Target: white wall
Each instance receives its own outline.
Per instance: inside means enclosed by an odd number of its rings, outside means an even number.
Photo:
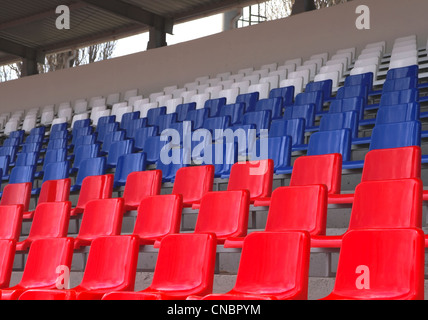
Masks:
[[[258,67],[264,64],[274,62],[282,63],[288,59],[301,56],[306,59],[313,54],[328,51],[332,53],[341,48],[356,47],[360,50],[368,43],[383,40],[388,41],[388,50],[391,49],[392,42],[395,38],[418,33],[420,45],[425,45],[428,34],[426,15],[428,11],[428,1],[424,0],[403,1],[399,0],[358,0],[330,8],[306,13],[284,19],[245,28],[230,31],[185,43],[157,49],[96,63],[89,65],[21,79],[0,84],[0,112],[35,107],[117,92],[123,92],[128,89],[139,88],[145,95],[162,90],[163,87],[175,84],[181,85],[193,81],[196,77],[208,74],[214,75],[226,71],[235,71],[250,66]],[[356,15],[355,8],[362,4],[368,5],[371,10],[371,30],[359,31],[355,26]]]

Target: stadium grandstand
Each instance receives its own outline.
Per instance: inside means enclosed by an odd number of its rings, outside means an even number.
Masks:
[[[428,176],[427,122],[428,116],[428,2],[424,0],[354,0],[318,10],[313,1],[295,0],[289,17],[268,22],[259,11],[242,19],[243,8],[261,4],[265,1],[225,0],[82,0],[0,1],[0,64],[21,63],[21,78],[0,83],[0,300],[417,300],[424,300],[428,291],[425,256],[428,234],[426,215]],[[150,34],[146,51],[52,72],[39,73],[48,55],[143,33]],[[176,25],[223,12],[225,32],[168,46],[166,39]],[[71,21],[69,28],[58,28],[58,4],[69,10]]]

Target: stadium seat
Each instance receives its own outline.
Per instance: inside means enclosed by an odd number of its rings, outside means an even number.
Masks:
[[[133,235],[138,236],[141,245],[154,245],[156,241],[161,241],[166,236],[170,234],[176,234],[180,232],[180,229],[183,204],[182,197],[180,194],[175,194],[171,195],[161,195],[147,196],[142,199],[138,208],[138,212],[137,217],[133,231]]]
[[[71,191],[74,192],[80,190],[82,186],[84,179],[89,176],[98,176],[106,174],[106,159],[103,157],[99,157],[97,158],[89,158],[82,161],[81,166],[78,172],[74,185],[71,186]]]
[[[323,91],[316,91],[306,92],[302,93],[301,93],[296,96],[294,105],[304,105],[313,104],[315,108],[315,113],[321,113],[323,110],[324,97],[323,96]]]
[[[144,146],[147,138],[150,137],[158,136],[158,132],[156,127],[147,127],[138,129],[137,130],[135,134],[134,141],[135,141],[134,148],[136,151],[140,151],[144,149]]]
[[[289,232],[269,232],[253,233],[247,236],[244,242],[237,276],[235,284],[232,290],[224,294],[212,294],[204,297],[202,300],[306,300],[308,296],[309,262],[310,258],[310,236],[307,232],[299,231],[291,231]]]
[[[16,251],[26,251],[36,239],[53,238],[58,238],[67,237],[70,216],[71,202],[66,201],[64,202],[47,202],[38,204],[36,208],[28,237],[16,244]]]
[[[100,156],[100,145],[98,144],[92,144],[90,145],[81,145],[76,148],[74,152],[75,155],[72,167],[70,173],[73,173],[77,171],[81,168],[82,162],[87,159],[89,159],[96,158]]]
[[[193,204],[199,203],[205,194],[213,190],[214,174],[214,165],[206,165],[202,166],[185,167],[179,168],[176,173],[173,187],[172,194],[178,194],[182,195],[183,199],[183,207],[192,207]]]
[[[400,104],[407,103],[418,102],[419,98],[419,90],[417,89],[410,89],[406,90],[403,90],[390,92],[386,92],[382,94],[380,102],[380,106],[387,106]]]
[[[159,195],[161,191],[162,177],[162,172],[159,170],[151,170],[149,171],[133,172],[129,174],[126,182],[123,195],[124,203],[124,210],[127,211],[137,210],[142,200],[146,197],[152,196]]]
[[[255,108],[255,112],[268,111],[272,112],[271,113],[271,119],[274,120],[282,118],[283,100],[281,97],[277,97],[279,98],[260,99],[256,104]]]
[[[185,121],[190,121],[192,124],[192,130],[196,130],[202,128],[204,123],[205,119],[207,119],[209,115],[209,109],[208,109],[202,108],[204,109],[200,109],[189,111],[187,114]]]
[[[15,251],[15,242],[19,241],[20,236],[23,217],[23,205],[0,205],[0,214],[1,218],[0,225],[0,240],[14,240],[13,246]]]
[[[185,121],[188,112],[191,111],[196,110],[196,103],[192,102],[194,103],[185,103],[177,106],[176,110],[177,118],[177,122],[180,122]]]
[[[133,290],[135,280],[138,256],[138,239],[133,236],[112,236],[108,237],[100,237],[94,240],[87,260],[87,264],[85,270],[81,283],[77,286],[68,290],[28,290],[22,298],[30,300],[100,300],[104,294],[113,291],[126,291]]]
[[[14,258],[15,256],[15,241],[11,240],[1,239],[0,242],[0,258],[2,262],[0,269],[0,290],[10,287],[10,280],[12,275]],[[0,293],[1,295],[1,290]]]
[[[213,287],[216,247],[216,240],[214,235],[210,234],[179,234],[179,235],[167,235],[161,242],[153,279],[151,285],[142,291],[138,292],[112,292],[103,296],[103,300],[183,300],[190,296],[203,296],[212,292]]]
[[[402,78],[390,80],[386,80],[383,85],[383,93],[388,92],[400,91],[401,90],[416,89],[418,86],[418,78],[416,77],[408,77],[406,78]]]
[[[413,77],[417,78],[419,74],[419,67],[418,65],[414,65],[412,66],[399,68],[393,69],[388,70],[386,77],[386,80],[401,79],[399,78]]]
[[[246,236],[247,232],[250,201],[250,195],[248,190],[241,190],[237,191],[224,191],[210,192],[204,195],[201,201],[194,233],[215,233],[218,244],[224,244],[225,240],[230,237],[242,237]]]
[[[272,120],[272,112],[267,110],[263,110],[265,111],[260,111],[248,112],[244,114],[243,121],[243,125],[254,125],[254,127],[256,131],[257,136],[261,135],[262,130],[268,131],[270,127],[270,124]]]
[[[91,246],[92,242],[97,238],[105,236],[115,236],[120,235],[124,210],[124,200],[121,198],[116,198],[110,199],[93,200],[86,203],[83,216],[78,234],[75,239],[74,244],[75,249],[79,249],[83,246]]]
[[[287,86],[289,87],[275,88],[270,91],[269,98],[279,98],[279,97],[283,99],[283,105],[285,106],[292,105],[294,102],[294,96],[295,98],[294,91],[294,86]]]
[[[101,147],[100,152],[101,155],[108,155],[111,146],[113,142],[125,140],[126,134],[127,133],[123,130],[120,130],[116,131],[110,132],[106,134]]]
[[[289,136],[283,136],[281,137],[276,137],[262,138],[257,140],[253,148],[249,153],[249,160],[251,161],[271,159],[274,163],[274,174],[284,174],[289,172],[292,168],[290,167],[291,163],[292,145],[292,138]]]
[[[222,98],[212,99],[206,101],[204,105],[204,108],[209,110],[209,115],[207,115],[211,118],[220,116],[219,115],[220,111],[225,104],[226,106],[227,99],[223,97]]]
[[[128,175],[133,172],[138,171],[144,171],[146,167],[146,153],[135,153],[133,154],[128,154],[120,156],[118,160],[117,166],[115,171],[114,186],[117,187],[124,186],[126,183]]]
[[[344,237],[339,257],[337,273],[334,288],[331,294],[322,300],[424,300],[424,239],[422,230],[414,228],[392,229],[374,229],[349,231]]]
[[[398,228],[422,228],[422,183],[420,179],[396,179],[394,180],[388,180],[368,181],[362,182],[356,187],[351,216],[347,232],[354,230],[381,228],[385,229]],[[312,236],[311,243],[311,247],[332,248],[340,248],[343,235],[337,236]]]
[[[181,168],[190,166],[191,162],[190,151],[186,149],[178,149],[177,152],[173,152],[171,157],[167,159],[162,159],[162,157],[159,158],[156,163],[156,169],[162,171],[162,178],[163,182],[169,182],[174,183],[177,171]]]
[[[240,94],[236,99],[236,103],[245,103],[245,113],[254,111],[255,109],[256,104],[259,99],[259,94],[258,92],[254,92],[252,93]]]
[[[269,137],[277,137],[290,136],[292,140],[292,147],[297,147],[295,146],[303,145],[304,141],[305,129],[305,119],[295,118],[297,119],[285,120],[278,120],[272,121],[269,133]]]
[[[14,184],[10,183],[5,186],[3,190],[2,195],[0,202],[0,206],[5,205],[23,205],[23,210],[28,212],[31,195],[31,191],[32,185],[31,183],[22,183]]]
[[[21,294],[31,289],[54,289],[58,287],[58,279],[59,271],[58,267],[71,269],[71,264],[73,253],[73,239],[69,238],[51,238],[47,239],[36,239],[31,246],[27,259],[23,274],[20,282],[15,286],[1,290],[1,300],[18,300]]]
[[[114,175],[110,174],[102,175],[88,176],[83,179],[79,194],[79,197],[77,202],[76,207],[71,210],[71,216],[75,216],[84,212],[85,207],[87,203],[93,200],[108,199],[112,197],[114,179]]]
[[[420,103],[409,103],[407,104],[403,104],[391,106],[383,107],[379,108],[376,118],[376,125],[391,123],[413,121],[420,121]]]
[[[319,81],[312,82],[308,83],[305,89],[305,92],[315,92],[320,91],[322,92],[323,100],[327,100],[331,99],[333,84],[333,82],[330,78],[329,80]]]
[[[421,123],[418,121],[405,121],[407,122],[402,122],[382,124],[376,125],[373,130],[371,139],[370,150],[379,149],[386,149],[403,147],[410,146],[421,146]]]
[[[342,159],[344,163],[351,161],[351,139],[352,135],[350,129],[340,129],[342,130],[325,131],[312,134],[309,141],[307,155],[311,156],[314,155],[331,154],[338,153],[342,155]]]
[[[327,131],[331,131],[345,129],[351,129],[351,138],[354,139],[358,138],[359,126],[359,122],[358,120],[359,116],[357,112],[353,111],[347,111],[349,112],[337,113],[330,113],[323,115],[322,120],[321,118],[319,130],[320,132]]]
[[[230,104],[226,105],[221,108],[219,116],[224,117],[229,116],[230,118],[230,125],[233,125],[242,123],[242,120],[244,116],[245,104],[246,103],[233,103],[235,104]]]
[[[284,116],[283,120],[289,120],[298,119],[300,118],[305,120],[305,129],[313,127],[315,123],[315,107],[312,103],[307,105],[297,105],[289,106],[285,108]]]

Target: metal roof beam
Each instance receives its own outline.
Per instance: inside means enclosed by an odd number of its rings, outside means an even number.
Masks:
[[[161,16],[137,6],[116,0],[82,0],[86,3],[98,8],[134,21],[151,27],[159,30],[163,30],[168,33],[172,35],[173,25],[173,20],[169,18]]]
[[[5,53],[23,58],[29,60],[41,63],[44,63],[44,54],[39,51],[34,49],[17,43],[3,38],[0,38],[0,51],[4,52]]]

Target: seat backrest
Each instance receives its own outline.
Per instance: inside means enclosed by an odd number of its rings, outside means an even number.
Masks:
[[[415,65],[411,66],[393,69],[388,70],[386,78],[386,80],[396,79],[408,77],[415,77],[417,78],[419,74],[419,67],[418,65]]]
[[[421,148],[416,146],[412,146],[408,147],[387,149],[379,149],[370,151],[366,154],[362,176],[362,181],[387,180],[396,179],[417,178],[421,178]]]
[[[33,152],[29,153],[18,153],[17,156],[15,163],[15,166],[32,166],[36,165],[39,158],[39,153],[37,152]]]
[[[28,166],[17,166],[12,169],[10,174],[9,183],[13,184],[30,182],[33,183],[36,167],[35,165],[32,165]]]
[[[75,156],[73,164],[73,168],[78,169],[80,168],[83,161],[87,159],[99,157],[100,153],[100,145],[98,144],[93,144],[89,145],[79,145],[74,152]]]
[[[290,186],[300,186],[321,184],[326,185],[329,194],[340,194],[341,190],[342,160],[341,154],[325,154],[327,155],[307,156],[302,156],[296,159],[294,164],[290,182]]]
[[[221,109],[224,105],[226,105],[227,100],[225,97],[221,97],[223,98],[211,99],[206,101],[203,107],[209,110],[209,117],[218,117]]]
[[[266,110],[271,111],[271,115],[272,119],[278,119],[282,117],[283,100],[281,96],[276,98],[262,99],[257,102],[256,105],[255,111],[262,111]]]
[[[71,178],[65,178],[67,179],[51,180],[47,180],[43,182],[38,200],[38,204],[46,202],[60,202],[69,201],[69,197],[71,184]]]
[[[318,91],[306,92],[298,94],[295,98],[295,105],[299,105],[314,104],[316,113],[321,112],[323,108],[323,104],[324,100],[323,93],[322,91]]]
[[[422,183],[420,179],[398,179],[396,180],[366,181],[361,183],[356,187],[354,201],[349,226],[349,230],[369,228],[422,228]]]
[[[328,202],[328,191],[326,185],[317,185],[312,185],[277,188],[273,191],[265,231],[274,232],[301,230],[306,231],[312,235],[325,235],[326,231],[327,210]]]
[[[16,251],[16,243],[14,240],[0,239],[0,258],[1,262],[0,267],[0,289],[4,289],[9,288],[13,267],[13,264]]]
[[[150,109],[147,112],[147,124],[151,126],[156,125],[157,118],[162,115],[165,115],[167,110],[166,111],[166,107],[161,106],[161,107]]]
[[[265,111],[258,111],[245,113],[243,119],[243,124],[246,125],[254,125],[257,133],[257,136],[261,131],[262,130],[269,130],[271,121],[272,119],[272,112],[267,110],[263,110]]]
[[[307,299],[308,289],[309,264],[310,256],[310,235],[306,232],[293,231],[295,232],[272,232],[252,233],[245,238],[235,285],[230,293],[239,293],[256,294],[273,295],[280,299],[294,294],[296,299]]]
[[[38,204],[36,208],[27,241],[32,241],[45,238],[56,238],[67,237],[70,216],[71,202],[66,201],[64,202],[46,202]]]
[[[269,99],[270,98],[275,98],[280,97],[284,100],[283,101],[284,106],[291,105],[294,103],[294,99],[295,93],[294,95],[295,87],[293,86],[289,86],[287,87],[275,88],[270,91]]]
[[[124,186],[130,173],[137,171],[144,171],[146,168],[146,153],[136,153],[134,154],[126,154],[119,157],[115,173],[115,186]]]
[[[424,235],[421,229],[371,229],[369,230],[355,230],[347,232],[343,237],[333,295],[347,299],[359,299],[363,300],[374,299],[413,299],[424,300]],[[364,281],[360,280],[364,271]],[[359,289],[356,284],[361,286],[363,290]]]
[[[45,168],[43,178],[43,182],[45,182],[49,180],[56,180],[67,179],[69,176],[69,161],[65,161],[61,162],[55,162],[47,164]]]
[[[419,98],[419,90],[417,89],[408,89],[406,90],[394,91],[390,92],[386,92],[382,94],[380,102],[380,106],[388,106],[406,103],[418,102]]]
[[[290,106],[285,108],[284,116],[284,120],[290,120],[297,119],[301,118],[305,120],[305,127],[313,127],[315,122],[315,106],[312,104],[307,104],[305,105],[298,105]]]
[[[194,232],[197,233],[215,233],[219,243],[223,243],[228,237],[241,237],[246,236],[247,232],[250,201],[250,195],[248,190],[239,190],[237,191],[222,191],[210,192],[203,196],[200,207]]]
[[[249,152],[249,161],[255,161],[263,159],[269,159],[273,160],[274,164],[274,171],[278,170],[283,169],[291,165],[292,144],[292,140],[290,136],[284,136],[280,137],[276,137],[262,138],[256,141],[255,145]]]
[[[357,112],[353,111],[347,111],[349,112],[335,113],[330,113],[323,115],[323,116],[320,122],[320,126],[319,131],[328,131],[344,129],[350,129],[352,134],[352,138],[358,138],[359,124],[359,116]]]
[[[377,149],[385,149],[402,147],[411,146],[421,146],[421,125],[420,121],[405,121],[407,122],[402,122],[382,124],[376,125],[372,131],[372,135],[370,147],[370,151]]]
[[[207,166],[202,166],[184,167],[177,170],[175,178],[173,187],[172,194],[180,194],[183,196],[183,200],[184,204],[189,204],[199,202],[206,193],[213,190],[214,176],[214,165],[205,165]]]
[[[245,112],[250,112],[255,111],[255,107],[257,102],[259,99],[259,92],[254,92],[252,93],[241,94],[237,97],[236,102],[237,103],[245,103]]]
[[[216,249],[216,240],[214,235],[210,234],[179,234],[175,235],[167,235],[161,242],[159,252],[152,282],[149,288],[151,290],[157,290],[165,292],[172,291],[183,291],[188,293],[188,295],[206,295],[212,292],[214,276]]]
[[[134,236],[123,236],[116,236],[100,237],[94,240],[89,253],[85,270],[82,281],[78,287],[84,290],[95,290],[99,289],[103,290],[107,289],[133,291],[135,282],[139,245],[138,238]]]
[[[5,240],[11,240],[18,241],[21,233],[21,229],[23,217],[23,205],[22,204],[18,205],[0,205],[0,239]]]
[[[19,286],[26,289],[34,289],[38,288],[43,289],[56,289],[59,272],[57,267],[67,267],[70,271],[73,254],[73,238],[47,238],[35,240],[31,245],[22,277]]]
[[[0,206],[5,205],[23,205],[23,210],[24,212],[28,211],[30,199],[31,195],[32,183],[23,183],[15,184],[9,183],[4,187],[3,194],[0,201]]]
[[[113,142],[125,140],[126,134],[124,130],[119,130],[121,131],[115,131],[107,133],[104,138],[102,145],[101,151],[104,152],[108,153],[111,146]]]
[[[248,190],[250,193],[250,199],[253,201],[258,198],[271,196],[272,191],[274,164],[272,160],[259,160],[261,161],[247,162],[239,162],[233,165],[231,170],[227,191],[242,190]]]
[[[84,178],[80,190],[78,202],[76,208],[84,209],[87,203],[93,200],[104,199],[108,199],[112,197],[114,176],[111,174],[106,175],[100,175],[88,176]]]
[[[105,175],[106,171],[106,161],[105,157],[99,157],[97,158],[92,158],[84,159],[81,163],[81,167],[78,172],[76,178],[75,185],[80,186],[82,186],[84,179],[89,176],[98,176]]]
[[[195,130],[202,128],[204,121],[208,118],[209,114],[209,109],[202,108],[202,109],[193,110],[188,112],[186,117],[186,121],[191,121],[192,123],[192,129]]]
[[[386,80],[384,83],[382,88],[383,92],[389,92],[402,90],[413,89],[417,88],[419,79],[416,77],[403,77],[405,78],[401,78],[390,80]]]
[[[384,107],[379,108],[376,118],[376,125],[381,124],[393,123],[397,122],[416,121],[420,120],[420,104],[415,102],[413,103],[409,103],[390,106]]]
[[[162,172],[159,170],[152,170],[150,171],[145,171],[133,172],[129,174],[126,183],[124,191],[123,196],[125,203],[125,209],[127,206],[138,207],[140,203],[145,197],[159,195],[161,190],[162,180]]]
[[[142,198],[138,210],[138,215],[134,227],[133,234],[146,241],[153,242],[156,240],[160,239],[169,234],[175,234],[180,232],[180,227],[183,204],[181,195],[155,195],[153,196],[149,196]]]
[[[345,79],[344,85],[350,87],[348,86],[366,85],[371,90],[373,87],[373,83],[374,75],[371,71],[366,73],[358,74],[347,76]]]
[[[231,104],[223,106],[220,111],[220,117],[230,116],[230,125],[241,123],[244,115],[245,105],[245,103],[233,103],[235,104]]]
[[[126,139],[128,140],[117,141],[112,143],[109,150],[107,158],[107,165],[116,167],[120,156],[128,154],[130,154],[133,152],[134,144],[134,140],[130,139]]]
[[[67,149],[52,149],[46,151],[43,161],[43,171],[45,171],[48,164],[60,162],[63,162],[67,160]]]
[[[186,119],[188,111],[196,110],[196,103],[194,102],[190,103],[187,103],[178,105],[176,109],[177,119],[178,122],[184,121]]]
[[[325,131],[321,132],[317,132],[311,135],[308,146],[307,155],[317,155],[339,153],[342,155],[342,161],[351,161],[351,138],[352,134],[350,129],[340,129],[342,130]]]
[[[298,119],[284,120],[276,120],[272,121],[269,133],[269,137],[275,137],[290,136],[292,140],[292,146],[302,145],[304,141],[305,127],[305,119],[296,118]]]

